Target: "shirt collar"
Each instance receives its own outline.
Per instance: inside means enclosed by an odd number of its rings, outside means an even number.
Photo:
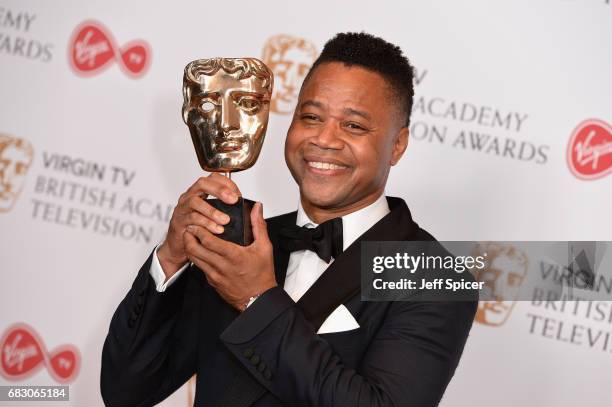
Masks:
[[[390,212],[389,205],[383,192],[376,201],[369,205],[356,211],[342,217],[343,231],[343,250],[345,250],[360,236]],[[299,201],[296,220],[296,226],[305,226],[311,228],[318,226],[315,222],[310,219]]]

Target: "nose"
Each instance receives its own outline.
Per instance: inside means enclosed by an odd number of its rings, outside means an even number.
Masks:
[[[232,100],[223,100],[221,108],[221,127],[224,132],[228,132],[233,130],[237,130],[240,128],[239,115],[237,108],[234,104]]]
[[[330,149],[341,150],[344,146],[344,142],[341,137],[338,127],[338,124],[333,120],[328,120],[321,128],[319,133],[313,138],[312,143],[322,149]]]

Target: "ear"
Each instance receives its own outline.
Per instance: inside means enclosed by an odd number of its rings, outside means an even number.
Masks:
[[[406,127],[402,127],[396,136],[392,149],[392,153],[390,163],[391,167],[397,164],[403,155],[408,145],[409,137],[409,130],[407,126]]]

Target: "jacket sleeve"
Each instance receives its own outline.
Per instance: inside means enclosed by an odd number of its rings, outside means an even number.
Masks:
[[[198,319],[199,305],[196,301],[198,297],[189,291],[195,290],[197,285],[189,284],[191,268],[186,270],[165,292],[157,292],[154,281],[149,272],[153,253],[141,268],[131,288],[113,315],[103,348],[101,370],[101,393],[106,406],[150,406],[166,398],[192,376],[196,372],[197,350],[197,326],[193,321]]]
[[[295,406],[340,407],[376,407],[389,406],[430,407],[438,404],[456,368],[469,332],[477,305],[477,301],[455,302],[393,302],[384,321],[369,345],[358,370],[345,367],[328,343],[316,334],[314,328],[305,318],[302,312],[284,291],[277,287],[266,292],[222,333],[221,339],[227,347],[258,381],[287,405]]]

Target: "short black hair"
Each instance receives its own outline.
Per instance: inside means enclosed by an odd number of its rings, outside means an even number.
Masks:
[[[351,32],[338,34],[326,43],[321,53],[315,61],[304,81],[305,84],[318,65],[330,62],[340,62],[348,66],[357,66],[379,74],[387,81],[398,100],[400,109],[405,115],[405,126],[409,126],[414,94],[413,80],[414,70],[408,59],[399,47],[380,38],[364,32],[357,33]]]

